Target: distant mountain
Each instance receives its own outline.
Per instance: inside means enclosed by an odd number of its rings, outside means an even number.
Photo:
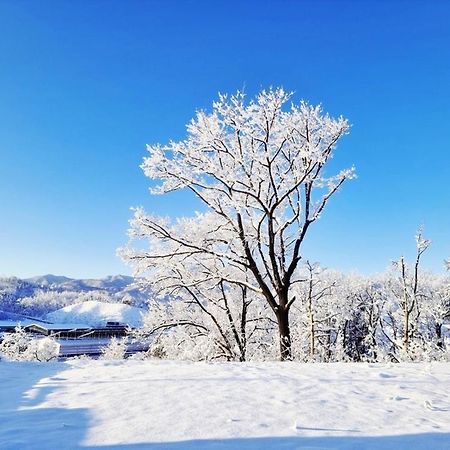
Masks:
[[[40,287],[58,291],[85,291],[102,290],[114,293],[124,289],[134,282],[134,278],[129,276],[121,275],[108,276],[100,279],[76,279],[49,274],[25,279],[24,281],[31,283]]]
[[[120,275],[116,275],[98,279],[90,279],[72,280],[62,285],[66,286],[70,285],[75,286],[79,286],[80,289],[89,290],[93,290],[98,289],[116,292],[124,289],[128,286],[134,282],[134,278],[128,276]]]
[[[68,282],[73,281],[73,279],[63,276],[60,276],[49,274],[41,276],[37,276],[30,278],[25,279],[24,281],[37,285],[43,286],[47,286],[56,285]]]
[[[37,276],[25,279],[20,279],[16,277],[0,278],[0,311],[16,313],[36,314],[47,313],[78,301],[97,300],[112,303],[123,303],[134,306],[145,306],[150,297],[149,291],[139,286],[133,277],[122,275],[109,276],[99,279],[75,279],[58,275],[48,274],[41,276]]]

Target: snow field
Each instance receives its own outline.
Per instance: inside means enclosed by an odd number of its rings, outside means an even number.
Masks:
[[[87,361],[78,360],[62,363],[0,363],[1,398],[0,403],[0,449],[63,449],[88,448],[111,449],[291,449],[339,449],[344,450],[377,449],[450,450],[450,365],[445,363],[417,364],[311,364],[289,363],[197,363],[166,361]]]

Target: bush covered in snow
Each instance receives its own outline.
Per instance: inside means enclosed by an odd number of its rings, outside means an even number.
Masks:
[[[120,360],[125,358],[127,347],[127,339],[120,339],[120,340],[115,337],[110,339],[110,343],[101,350],[102,355],[102,359],[109,360]]]
[[[0,344],[0,355],[7,360],[16,361],[38,361],[45,362],[53,360],[57,358],[59,354],[59,345],[55,340],[50,337],[46,337],[38,339],[33,339],[22,327],[17,327],[14,333],[8,333],[4,335]]]

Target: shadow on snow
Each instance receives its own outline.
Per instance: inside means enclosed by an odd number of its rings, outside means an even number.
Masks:
[[[1,380],[0,417],[0,449],[5,450],[27,449],[40,450],[53,450],[56,443],[60,449],[137,450],[224,450],[343,450],[450,450],[450,433],[429,433],[388,436],[369,436],[267,437],[216,439],[200,439],[171,442],[146,442],[133,444],[85,445],[90,423],[90,418],[88,409],[47,408],[39,406],[44,400],[60,386],[59,382],[64,380],[64,366],[60,364],[44,364],[20,363],[24,365],[14,378]],[[307,429],[319,432],[324,430],[311,428]],[[47,377],[45,383],[38,382]],[[158,420],[153,417],[148,420]]]
[[[416,434],[392,436],[368,437],[280,437],[258,438],[218,439],[191,440],[167,443],[150,443],[101,446],[94,446],[80,447],[85,449],[112,450],[239,450],[450,450],[450,433],[425,433],[423,434]]]

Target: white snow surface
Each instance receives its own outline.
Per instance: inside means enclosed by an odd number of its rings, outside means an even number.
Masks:
[[[104,326],[109,321],[115,321],[135,327],[142,325],[142,309],[125,304],[115,303],[108,303],[96,301],[85,301],[64,307],[46,315],[45,318],[49,321],[62,324],[67,323],[82,323],[93,327],[98,326]]]
[[[352,450],[374,449],[393,450],[450,450],[450,365],[446,363],[386,365],[377,364],[223,363],[198,363],[163,361],[93,361],[73,360],[65,363],[0,363],[0,449],[75,449],[79,448],[129,450],[283,449],[322,450],[329,449]]]

